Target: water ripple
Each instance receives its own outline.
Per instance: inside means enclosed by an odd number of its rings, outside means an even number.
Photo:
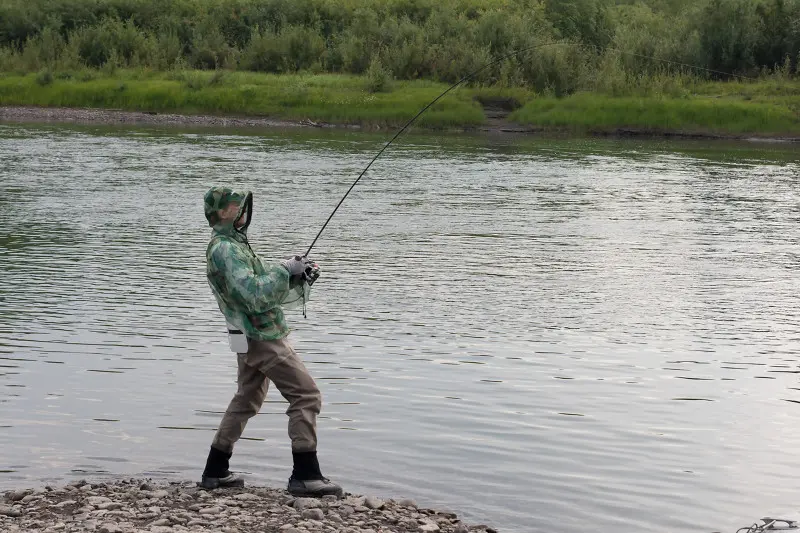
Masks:
[[[508,531],[668,531],[733,530],[757,517],[794,506],[793,469],[800,458],[797,424],[800,316],[794,297],[798,289],[798,156],[786,147],[725,144],[589,140],[498,139],[464,135],[407,137],[375,163],[314,249],[324,275],[314,289],[308,320],[290,312],[295,344],[323,390],[325,405],[319,421],[323,469],[353,491],[411,497]],[[236,360],[227,350],[223,323],[205,281],[204,256],[208,233],[200,202],[208,186],[225,182],[255,190],[256,216],[250,231],[255,250],[272,259],[304,248],[351,181],[386,139],[381,136],[338,132],[182,132],[88,127],[0,126],[0,275],[0,449],[0,489],[85,476],[151,475],[183,478],[199,475],[211,437],[235,387]],[[283,484],[290,468],[284,401],[274,389],[237,446],[233,466],[257,482]]]

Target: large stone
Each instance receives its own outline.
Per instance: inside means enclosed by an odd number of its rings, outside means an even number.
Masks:
[[[469,529],[464,523],[460,522],[456,525],[454,532],[455,533],[469,533]]]
[[[201,509],[199,512],[202,515],[217,515],[221,513],[222,512],[222,508],[221,507],[213,506],[214,507],[209,507]]]
[[[118,525],[111,523],[106,523],[101,525],[98,529],[99,533],[123,533],[122,529]]]
[[[418,531],[425,533],[429,533],[441,531],[437,523],[426,523],[421,525],[420,524]]]

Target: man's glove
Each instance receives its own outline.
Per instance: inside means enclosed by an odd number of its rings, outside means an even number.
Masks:
[[[288,272],[290,277],[302,276],[305,270],[305,266],[306,262],[305,258],[298,255],[287,259],[281,262],[281,264]]]
[[[301,284],[305,281],[312,285],[318,279],[320,268],[315,262],[306,257],[297,255],[281,262],[281,265],[288,271],[290,278],[290,287],[293,288]]]

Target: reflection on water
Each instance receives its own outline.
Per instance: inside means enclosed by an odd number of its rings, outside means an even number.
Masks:
[[[315,288],[308,320],[291,313],[295,343],[321,387],[326,401],[319,423],[323,468],[353,492],[412,496],[425,505],[453,508],[471,521],[493,524],[504,531],[730,531],[759,517],[796,509],[795,470],[800,459],[798,351],[798,157],[791,147],[744,144],[522,139],[458,135],[407,137],[380,159],[343,206],[314,250],[324,274]],[[212,184],[229,183],[255,190],[254,249],[270,258],[305,249],[339,197],[384,141],[383,136],[337,132],[224,133],[16,126],[0,126],[0,442],[0,489],[87,476],[145,475],[179,479],[198,478],[213,433],[235,386],[235,359],[227,350],[223,324],[205,281],[204,258],[207,236],[201,195]],[[237,447],[233,466],[257,483],[284,484],[290,468],[284,400],[274,390]]]

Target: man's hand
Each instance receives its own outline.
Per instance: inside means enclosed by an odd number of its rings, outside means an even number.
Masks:
[[[290,287],[294,288],[304,282],[308,282],[310,286],[317,280],[320,274],[320,269],[318,264],[304,256],[297,255],[281,262],[281,265],[288,271],[290,278]]]
[[[306,262],[305,258],[298,255],[285,260],[281,262],[281,265],[288,271],[290,278],[300,276],[305,272]]]

